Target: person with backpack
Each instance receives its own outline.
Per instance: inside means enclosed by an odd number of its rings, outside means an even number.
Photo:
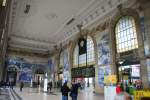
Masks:
[[[62,100],[68,100],[68,94],[70,91],[69,87],[67,86],[67,82],[65,82],[61,88],[62,98]]]

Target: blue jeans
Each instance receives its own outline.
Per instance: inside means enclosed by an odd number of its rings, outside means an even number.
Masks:
[[[77,100],[77,96],[74,96],[73,94],[72,99],[73,100]]]
[[[62,100],[68,100],[68,96],[66,96],[62,95]]]

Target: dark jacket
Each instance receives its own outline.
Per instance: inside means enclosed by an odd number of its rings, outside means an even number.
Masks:
[[[24,83],[22,82],[21,81],[20,88],[23,88],[24,87]]]
[[[68,96],[68,92],[70,91],[69,86],[68,88],[67,84],[64,84],[61,88],[62,95],[67,96]]]
[[[51,89],[52,85],[52,82],[49,82],[48,84],[48,88],[49,86]]]
[[[78,89],[80,86],[80,84],[73,84],[71,90],[71,96],[77,96],[78,94]]]

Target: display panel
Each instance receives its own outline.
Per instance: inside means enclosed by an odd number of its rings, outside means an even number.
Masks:
[[[74,68],[70,71],[73,71],[71,73],[73,78],[82,77],[95,77],[95,68],[92,66],[88,67],[82,67]]]

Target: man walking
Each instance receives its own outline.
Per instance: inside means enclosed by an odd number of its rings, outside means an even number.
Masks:
[[[20,90],[22,93],[23,86],[24,88],[24,83],[22,81],[20,84]]]

